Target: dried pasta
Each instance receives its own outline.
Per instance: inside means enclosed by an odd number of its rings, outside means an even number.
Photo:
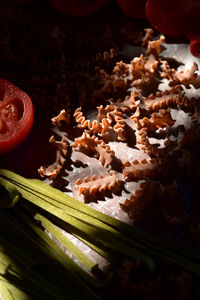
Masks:
[[[146,52],[137,57],[132,58],[129,63],[121,61],[117,61],[118,49],[113,48],[109,51],[98,53],[94,59],[96,65],[94,78],[87,74],[78,73],[81,79],[88,77],[88,89],[83,89],[78,98],[78,103],[72,108],[67,106],[61,110],[59,114],[51,120],[59,130],[64,122],[66,124],[65,135],[69,139],[72,167],[76,165],[76,161],[72,161],[81,153],[84,155],[83,164],[78,171],[73,185],[80,200],[97,202],[97,208],[102,199],[109,202],[108,195],[114,199],[123,193],[123,200],[119,202],[119,209],[127,214],[128,219],[137,223],[144,217],[155,201],[160,213],[160,221],[170,226],[176,226],[179,222],[187,225],[189,230],[195,231],[189,213],[184,210],[176,183],[172,184],[172,178],[175,183],[177,179],[176,170],[186,176],[200,175],[199,170],[200,163],[198,158],[193,156],[189,149],[200,142],[200,107],[198,94],[186,93],[191,86],[195,89],[199,88],[198,65],[195,63],[184,71],[177,67],[171,68],[169,60],[162,57],[162,53],[165,48],[165,37],[161,36],[158,40],[152,40],[153,34],[152,29],[146,29],[144,37],[140,39],[141,46],[146,47]],[[63,139],[62,144],[57,144],[59,151],[55,164],[47,168],[41,167],[39,171],[41,176],[46,176],[53,180],[58,176],[66,156],[67,147]],[[180,112],[190,122],[190,126],[180,125],[177,121],[176,116]],[[88,102],[95,113],[91,116],[88,112]],[[94,158],[100,167],[90,169],[94,163]],[[167,80],[164,88],[160,89],[160,85]],[[131,184],[140,185],[132,190]],[[82,171],[87,175],[81,175]],[[70,114],[74,116],[73,121]]]

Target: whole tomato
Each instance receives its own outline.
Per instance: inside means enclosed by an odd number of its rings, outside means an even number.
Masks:
[[[167,0],[163,1],[157,0],[146,0],[146,14],[147,18],[152,26],[156,29],[164,34],[172,36],[183,36],[189,34],[193,34],[198,33],[200,26],[200,0]]]
[[[49,0],[49,1],[53,7],[54,7],[60,12],[67,15],[74,16],[87,16],[92,14],[98,11],[99,10],[109,2],[109,0],[67,0],[69,1],[63,0]]]

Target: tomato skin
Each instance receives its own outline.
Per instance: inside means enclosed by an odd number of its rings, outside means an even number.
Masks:
[[[4,79],[0,79],[0,154],[5,153],[16,147],[27,137],[31,130],[33,125],[34,117],[34,110],[32,102],[30,98],[26,93],[15,86],[11,83]]]
[[[66,15],[75,16],[87,16],[92,14],[98,11],[110,1],[108,0],[67,0],[69,1],[63,0],[49,0],[49,1],[54,8],[55,8],[60,12]]]
[[[189,38],[190,42],[190,52],[191,52],[193,56],[200,58],[200,34],[198,35],[192,35],[190,34],[186,36]]]
[[[147,18],[151,25],[156,29],[164,34],[175,37],[179,36],[183,36],[187,34],[194,33],[198,33],[200,24],[200,17],[199,19],[200,11],[200,0],[168,0],[164,1],[156,0],[147,0],[145,9]]]
[[[123,12],[128,16],[130,17],[139,18],[144,18],[146,17],[145,12],[145,4],[146,0],[117,0],[118,4]]]

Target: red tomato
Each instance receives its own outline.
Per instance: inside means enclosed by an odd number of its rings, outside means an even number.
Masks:
[[[117,0],[120,7],[125,14],[131,17],[138,18],[145,18],[145,4],[146,0]]]
[[[3,79],[0,79],[0,154],[4,153],[9,151],[21,143],[28,135],[31,130],[33,123],[34,115],[34,111],[32,102],[29,96],[24,92],[9,82]]]
[[[49,1],[52,5],[54,7],[60,12],[67,15],[76,16],[87,16],[96,12],[102,8],[105,4],[109,2],[109,0],[67,0],[69,1],[63,0],[49,0]]]
[[[198,33],[200,24],[200,17],[199,19],[200,11],[200,0],[167,0],[163,1],[157,0],[146,0],[146,14],[147,18],[153,27],[164,34],[172,36],[183,36],[189,33]]]
[[[190,51],[195,57],[199,57],[200,59],[200,33],[199,35],[195,36],[197,35],[188,35],[188,37],[190,40]]]

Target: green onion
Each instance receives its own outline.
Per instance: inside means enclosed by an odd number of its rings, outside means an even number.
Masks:
[[[21,196],[16,205],[11,209],[13,214],[26,225],[23,229],[27,237],[29,230],[42,241],[41,248],[46,247],[48,255],[53,260],[58,262],[67,278],[69,277],[66,272],[71,272],[72,276],[88,295],[97,295],[88,287],[101,288],[109,282],[109,275],[104,282],[100,282],[95,276],[95,271],[99,267],[86,256],[64,235],[60,229],[63,229],[82,241],[113,264],[117,264],[117,261],[128,259],[138,260],[152,271],[159,265],[163,263],[168,264],[174,264],[199,276],[200,274],[200,257],[199,252],[176,244],[170,241],[163,239],[143,230],[120,221],[95,210],[41,181],[34,179],[27,179],[19,175],[7,170],[0,169],[0,184],[5,187],[10,194],[10,198],[13,199],[13,191]],[[68,257],[66,253],[51,239],[47,235],[44,230],[48,231],[55,239],[77,258],[80,263],[89,273],[85,272],[84,270]],[[58,271],[58,279],[60,274]]]
[[[19,265],[18,272],[14,274],[10,278],[10,273],[4,275],[4,277],[14,284],[18,286],[25,284],[25,291],[34,294],[41,295],[43,291],[45,296],[55,299],[75,299],[82,299],[82,297],[86,297],[90,299],[100,299],[94,291],[87,285],[75,274],[74,261],[66,256],[63,262],[63,256],[60,255],[63,251],[38,227],[41,232],[41,244],[38,239],[33,242],[30,237],[27,241],[27,235],[23,233],[23,223],[21,223],[21,232],[18,232],[17,223],[11,214],[8,219],[5,213],[0,214],[0,222],[6,222],[6,229],[1,226],[0,229],[0,235],[5,235],[5,237],[1,237],[0,241],[2,252],[1,251],[0,259],[7,267],[11,265],[16,272],[14,261]],[[9,253],[13,257],[8,265],[8,260],[6,260],[3,252]],[[23,247],[23,251],[15,247],[16,243],[18,247],[20,242]],[[27,260],[26,255],[30,256],[30,261],[26,266]],[[36,258],[34,262],[32,260],[36,255]],[[34,237],[34,232],[30,235]],[[60,252],[55,252],[58,248]],[[52,243],[53,248],[50,249]],[[79,289],[75,289],[78,285]],[[39,244],[37,249],[37,244],[38,242]],[[17,238],[17,243],[15,239],[15,238]],[[8,270],[5,267],[4,270]],[[43,276],[41,277],[40,272]],[[36,291],[33,289],[37,288]]]
[[[87,239],[95,245],[103,244],[105,246],[116,252],[120,251],[124,255],[130,258],[135,259],[140,259],[150,270],[154,270],[154,263],[149,257],[145,255],[139,250],[136,248],[143,248],[148,249],[139,244],[126,238],[118,231],[98,220],[89,216],[85,215],[84,222],[82,215],[80,220],[78,219],[76,214],[73,216],[65,211],[53,205],[49,199],[49,201],[45,201],[41,194],[38,196],[37,192],[31,192],[27,189],[18,185],[17,185],[19,190],[22,194],[24,198],[31,202],[50,214],[59,219],[60,224],[66,229],[73,234],[77,234],[77,235]],[[129,242],[133,243],[130,247]]]
[[[0,277],[0,295],[1,295],[3,299],[10,300],[14,300],[18,299],[23,300],[34,300],[34,298],[29,295],[28,295],[18,288],[10,283],[9,281],[5,279],[1,276]]]

